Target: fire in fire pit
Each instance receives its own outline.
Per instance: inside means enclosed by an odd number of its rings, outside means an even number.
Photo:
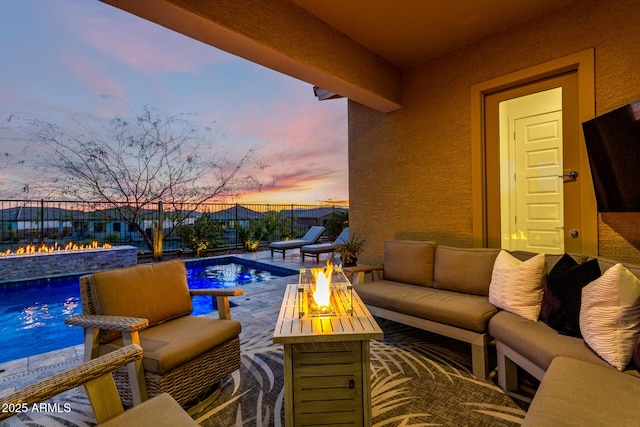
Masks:
[[[57,242],[52,245],[41,244],[40,246],[30,244],[30,245],[20,247],[14,252],[10,249],[4,252],[0,252],[0,256],[19,255],[27,255],[39,253],[56,253],[66,251],[79,251],[86,250],[107,249],[111,249],[112,245],[108,243],[104,243],[101,245],[96,241],[89,244],[76,244],[72,242],[67,243],[65,246],[59,246]]]
[[[301,269],[300,273],[298,293],[298,299],[299,317],[302,318],[306,316],[317,317],[322,317],[352,314],[352,300],[351,296],[352,286],[342,271],[338,266],[334,268],[331,263],[327,263],[327,267],[321,268]]]

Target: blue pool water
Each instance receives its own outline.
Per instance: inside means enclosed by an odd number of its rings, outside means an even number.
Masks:
[[[83,343],[83,328],[65,325],[62,320],[70,315],[81,313],[78,279],[78,275],[25,283],[0,285],[0,338],[4,344],[0,354],[0,363]],[[219,288],[241,286],[256,282],[264,281],[297,273],[295,271],[231,257],[186,262],[189,287],[194,289],[199,288]],[[194,314],[204,314],[212,311],[212,297],[193,297]]]

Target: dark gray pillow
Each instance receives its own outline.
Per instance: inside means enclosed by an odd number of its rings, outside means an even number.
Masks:
[[[559,333],[576,337],[581,337],[579,322],[582,288],[602,275],[597,259],[590,260],[582,264],[578,264],[570,255],[564,254],[551,270],[548,275],[541,306],[540,319]]]

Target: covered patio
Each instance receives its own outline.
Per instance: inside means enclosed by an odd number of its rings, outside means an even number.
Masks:
[[[372,342],[372,376],[374,421],[395,417],[407,420],[439,420],[444,423],[468,419],[472,425],[517,425],[524,415],[532,390],[523,388],[522,394],[506,395],[496,386],[495,372],[492,380],[484,382],[471,375],[471,351],[465,344],[390,322],[378,319],[385,334],[385,339]],[[281,425],[279,416],[282,409],[282,346],[273,344],[272,335],[286,285],[298,282],[295,275],[264,282],[253,283],[244,287],[245,295],[233,299],[232,317],[242,323],[241,346],[243,365],[239,373],[224,381],[222,395],[212,404],[191,415],[201,426],[232,425],[241,417],[241,425],[253,424],[250,418],[257,409],[264,425]],[[67,369],[82,362],[83,344],[18,360],[0,364],[0,390],[5,394]],[[73,410],[68,413],[25,414],[23,421],[15,416],[6,421],[10,426],[33,425],[48,425],[52,416],[64,419],[71,425],[81,425],[92,420],[92,413],[82,389],[65,393],[63,401],[70,404]],[[303,261],[297,251],[293,251],[284,258],[277,256],[271,258],[269,250],[238,255],[246,259],[292,269],[318,267],[314,259]],[[452,393],[445,405],[437,399],[427,406],[411,397],[418,394],[428,397],[432,393]],[[482,405],[497,405],[497,409],[483,415]],[[398,367],[405,362],[404,373],[388,368],[388,363]],[[471,389],[477,394],[473,401],[466,398]],[[248,393],[251,388],[262,390],[260,400],[256,392]],[[206,316],[217,317],[217,311]],[[261,378],[259,383],[254,383],[256,378]]]

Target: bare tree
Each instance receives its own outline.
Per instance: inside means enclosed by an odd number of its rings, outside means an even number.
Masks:
[[[216,201],[257,183],[251,174],[245,171],[251,164],[258,164],[256,157],[257,147],[250,148],[240,159],[232,161],[226,151],[222,152],[214,131],[209,127],[200,126],[184,114],[164,117],[145,107],[144,112],[130,120],[119,116],[105,123],[91,116],[80,116],[76,121],[78,130],[69,131],[33,117],[14,114],[8,119],[23,136],[19,138],[26,143],[31,154],[28,162],[38,173],[36,182],[29,183],[30,191],[49,196],[86,201],[98,201],[106,203],[119,218],[142,235],[149,249],[153,249],[152,235],[141,225],[142,213],[162,200],[177,207],[187,203],[194,210],[203,203]]]

